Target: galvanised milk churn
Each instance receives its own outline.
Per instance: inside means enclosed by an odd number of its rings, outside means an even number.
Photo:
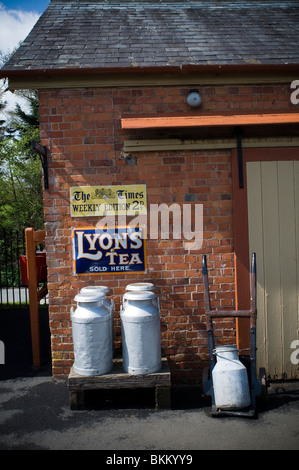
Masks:
[[[126,372],[133,374],[147,374],[156,372],[161,369],[161,344],[160,321],[160,314],[156,294],[151,291],[129,291],[124,294],[123,305],[120,312],[122,332],[123,368]]]
[[[214,392],[215,404],[217,408],[234,410],[233,409],[245,408],[251,404],[250,392],[249,387],[247,371],[246,367],[241,363],[238,357],[238,351],[235,345],[229,346],[219,346],[215,348],[215,352],[217,361],[212,371],[212,376]]]
[[[111,311],[104,305],[105,293],[96,291],[93,293],[80,293],[76,295],[75,300],[77,303],[77,309],[71,314],[72,324],[75,360],[73,369],[77,374],[90,376],[93,375],[101,375],[110,372],[113,366],[112,357],[112,340],[111,317]]]
[[[109,296],[110,290],[107,286],[97,286],[91,285],[93,286],[87,286],[81,289],[80,293],[88,293],[101,292],[105,294],[105,298],[104,298],[103,302],[106,307],[111,313],[111,317],[110,322],[111,322],[112,340],[112,349],[114,353],[114,344],[113,340],[114,336],[114,322],[113,318],[114,310],[114,302],[112,297],[111,296],[110,301],[107,297],[108,294]]]

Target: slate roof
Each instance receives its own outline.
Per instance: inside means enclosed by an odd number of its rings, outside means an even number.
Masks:
[[[200,1],[186,0],[95,0],[90,2],[69,0],[52,0],[47,9],[17,51],[2,69],[6,71],[17,71],[49,69],[53,70],[78,68],[151,67],[192,65],[245,64],[299,64],[299,4],[296,0],[282,1],[253,1],[205,0]]]

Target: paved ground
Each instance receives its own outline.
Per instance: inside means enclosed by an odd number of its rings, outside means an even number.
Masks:
[[[97,450],[116,451],[126,450],[175,451],[183,454],[191,450],[222,450],[249,449],[278,450],[299,449],[299,389],[295,388],[279,394],[274,393],[269,400],[269,407],[260,411],[258,419],[252,420],[241,418],[214,418],[209,416],[209,407],[202,407],[200,396],[196,399],[194,390],[181,391],[176,397],[175,409],[164,411],[153,411],[146,402],[139,406],[124,400],[116,405],[108,401],[103,402],[103,409],[93,409],[81,411],[71,411],[69,407],[68,394],[65,384],[61,382],[57,383],[47,376],[36,376],[31,378],[12,379],[0,382],[0,450],[8,449]]]
[[[209,415],[210,405],[202,400],[199,390],[195,388],[176,387],[173,391],[173,410],[153,410],[153,395],[151,390],[136,394],[123,392],[120,394],[90,395],[90,409],[79,411],[70,411],[68,392],[65,382],[52,380],[47,343],[47,309],[41,314],[45,332],[43,354],[44,366],[38,370],[33,370],[30,364],[30,351],[28,352],[26,313],[0,314],[0,339],[5,342],[7,364],[0,366],[0,450],[46,449],[55,450],[103,450],[99,463],[108,462],[110,457],[115,459],[124,455],[141,456],[141,461],[128,462],[141,468],[147,463],[155,464],[157,455],[172,454],[177,451],[187,464],[187,455],[192,454],[193,462],[203,463],[199,455],[190,451],[198,450],[232,450],[241,449],[258,450],[299,450],[299,382],[272,384],[268,391],[268,403],[259,407],[258,419],[250,419],[231,417],[214,418]],[[140,454],[147,450],[150,454]]]

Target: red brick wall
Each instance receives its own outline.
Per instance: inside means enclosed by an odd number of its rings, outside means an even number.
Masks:
[[[47,145],[51,153],[49,161],[49,190],[44,192],[44,209],[47,237],[46,244],[48,268],[49,308],[51,334],[53,375],[57,377],[66,376],[73,362],[73,352],[70,310],[75,295],[83,286],[96,283],[111,286],[116,306],[115,315],[115,346],[121,347],[119,312],[119,302],[127,284],[141,280],[151,281],[155,284],[160,297],[162,333],[162,345],[170,361],[173,379],[179,381],[200,382],[201,370],[207,359],[207,338],[204,317],[201,269],[202,254],[207,253],[211,288],[212,306],[234,307],[234,258],[231,158],[231,151],[174,151],[135,153],[135,165],[127,165],[124,159],[120,158],[124,140],[142,138],[141,134],[121,130],[120,121],[122,115],[156,113],[189,113],[190,109],[185,102],[189,87],[160,87],[111,89],[73,89],[40,91],[40,112],[42,144]],[[97,218],[71,218],[69,188],[78,185],[146,184],[148,209],[153,203],[204,204],[204,236],[203,247],[198,251],[185,251],[182,240],[148,240],[147,246],[148,262],[148,274],[135,276],[126,274],[85,276],[79,278],[73,275],[72,260],[71,227],[96,226]],[[289,109],[290,105],[290,94],[288,86],[209,86],[199,89],[203,96],[203,105],[196,113],[236,110],[243,111],[268,111]],[[219,341],[232,342],[235,334],[233,321],[218,321],[215,336]],[[160,131],[152,135],[155,139],[162,135]]]

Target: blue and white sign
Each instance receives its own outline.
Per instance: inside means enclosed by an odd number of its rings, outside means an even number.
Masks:
[[[78,275],[93,274],[141,273],[146,271],[146,252],[145,227],[127,227],[119,227],[99,229],[95,228],[77,228],[73,229],[74,272]]]

